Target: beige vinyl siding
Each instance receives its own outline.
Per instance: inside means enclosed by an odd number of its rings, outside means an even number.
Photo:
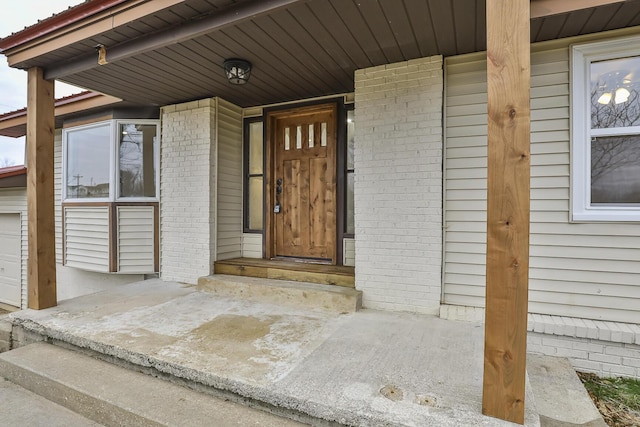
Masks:
[[[242,133],[242,109],[228,102],[217,98],[217,145],[218,149],[217,160],[218,169],[217,176],[217,250],[216,259],[220,260],[234,258],[242,256],[242,206],[243,202],[242,185],[242,158],[243,154]]]
[[[355,266],[355,239],[351,238],[343,238],[343,265],[348,266]]]
[[[4,189],[0,190],[0,213],[5,214],[3,213],[19,214],[20,220],[20,250],[18,255],[20,256],[19,266],[20,270],[19,278],[21,291],[20,301],[16,301],[22,308],[26,308],[27,304],[27,281],[28,267],[27,263],[28,259],[28,227],[27,204],[26,188],[12,188],[10,189]]]
[[[256,258],[261,259],[263,254],[263,250],[262,246],[263,238],[262,234],[252,233],[244,233],[242,240],[242,257],[251,258]]]
[[[531,130],[531,214],[529,311],[533,313],[625,322],[638,322],[640,315],[640,224],[624,223],[570,223],[570,160],[569,53],[568,42],[556,42],[532,47]],[[447,58],[446,66],[445,219],[444,303],[480,307],[484,306],[485,282],[486,206],[486,144],[487,126],[486,63],[483,54]]]
[[[21,303],[21,292],[22,288],[21,281],[21,238],[20,213],[0,213],[0,303],[9,304],[18,307]],[[2,201],[1,194],[0,201]]]
[[[100,272],[109,272],[109,207],[86,207],[66,206],[64,210],[65,244],[65,266]]]
[[[117,237],[118,269],[118,273],[154,273],[154,250],[155,246],[154,233],[154,206],[117,206],[118,223]]]

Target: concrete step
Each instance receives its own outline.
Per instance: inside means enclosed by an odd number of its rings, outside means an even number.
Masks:
[[[2,353],[10,350],[11,346],[11,342],[12,326],[6,315],[2,315],[4,316],[0,316],[0,353]]]
[[[45,343],[36,343],[0,354],[0,376],[24,388],[89,419],[106,426],[121,426],[125,425],[146,426],[251,426],[290,427],[303,425],[296,422],[236,403],[220,399],[144,374],[128,370],[77,352]]]
[[[0,425],[6,426],[19,427],[45,426],[50,427],[79,427],[100,426],[101,424],[92,421],[21,387],[7,380],[0,378]]]
[[[607,426],[569,361],[565,358],[527,354],[527,370],[540,420],[541,427],[573,427],[577,426],[594,427],[603,427]]]
[[[202,291],[211,292],[222,296],[245,299],[261,303],[276,304],[298,307],[306,307],[341,312],[356,312],[362,307],[362,292],[352,288],[337,286],[295,281],[280,280],[217,274],[199,278],[197,288]]]

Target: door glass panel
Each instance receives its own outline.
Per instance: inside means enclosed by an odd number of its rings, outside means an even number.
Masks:
[[[327,145],[327,124],[328,123],[324,122],[321,125],[321,145],[322,147],[326,147]]]
[[[284,147],[285,151],[291,150],[290,149],[290,128],[288,127],[285,128],[284,143]]]
[[[312,124],[310,124],[308,128],[308,146],[309,148],[313,148],[314,146],[314,125]]]
[[[253,175],[255,174],[263,174],[263,123],[261,122],[252,122],[249,126],[249,174]]]
[[[296,147],[297,149],[301,149],[302,147],[302,126],[300,125],[297,126],[296,141]]]

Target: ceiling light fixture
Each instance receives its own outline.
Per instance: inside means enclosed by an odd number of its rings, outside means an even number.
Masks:
[[[233,58],[233,59],[226,59],[223,65],[226,76],[230,83],[238,85],[246,84],[248,81],[251,74],[251,63],[245,60]]]

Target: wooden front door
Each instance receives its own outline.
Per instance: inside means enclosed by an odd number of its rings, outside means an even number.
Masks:
[[[273,160],[273,172],[269,178],[269,216],[272,230],[268,238],[268,257],[289,257],[315,259],[322,259],[336,264],[336,151],[337,137],[336,115],[337,107],[334,103],[272,113],[269,119],[270,148]]]

